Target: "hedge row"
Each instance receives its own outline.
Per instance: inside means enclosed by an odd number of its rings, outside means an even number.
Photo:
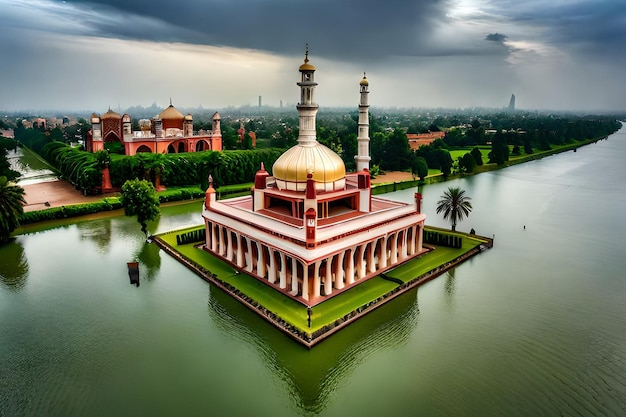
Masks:
[[[114,210],[123,208],[118,197],[108,197],[99,202],[85,203],[51,208],[42,210],[23,213],[19,220],[20,225],[25,225],[43,221],[73,217]]]
[[[428,230],[424,230],[423,237],[425,243],[437,245],[447,247],[457,248],[457,249],[462,247],[462,237],[455,235],[440,233],[436,231]]]
[[[206,228],[201,228],[203,229],[198,229],[179,234],[176,235],[176,239],[177,245],[181,245],[200,242],[204,242],[206,239]]]
[[[421,183],[417,180],[413,180],[411,181],[406,181],[398,182],[383,184],[377,184],[372,186],[372,194],[375,195],[385,194],[385,193],[403,190],[405,189],[417,187]]]
[[[130,156],[111,154],[109,165],[110,178],[113,186],[119,188],[128,180],[137,178],[155,181],[155,176],[160,174],[162,183],[168,186],[186,186],[198,183],[203,190],[208,187],[208,176],[212,175],[215,187],[227,185],[248,183],[254,180],[255,174],[260,168],[262,162],[268,171],[282,153],[282,149],[271,148],[258,150],[210,151],[173,154],[141,154]],[[95,193],[101,185],[102,178],[101,167],[96,154],[80,150],[61,142],[50,142],[42,149],[42,156],[62,172],[65,178],[86,193]]]
[[[102,172],[98,165],[96,154],[80,150],[61,142],[50,142],[43,147],[42,156],[62,173],[66,179],[86,193],[93,194],[101,184],[102,180]]]
[[[120,187],[127,179],[141,178],[154,180],[155,166],[159,166],[162,171],[161,182],[167,186],[182,186],[194,184],[199,184],[202,189],[207,189],[209,174],[213,177],[214,187],[236,184],[248,183],[254,180],[255,174],[260,168],[262,162],[266,168],[271,167],[284,150],[278,149],[265,149],[261,150],[209,151],[191,153],[167,154],[160,155],[146,154],[134,156],[111,155],[110,170],[111,180],[114,187]]]

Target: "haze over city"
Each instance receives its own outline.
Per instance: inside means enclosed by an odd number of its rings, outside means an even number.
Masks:
[[[216,108],[257,104],[258,96],[269,106],[294,105],[299,96],[294,73],[304,57],[305,45],[309,44],[311,63],[318,67],[316,101],[322,106],[357,106],[357,85],[365,71],[371,84],[370,104],[382,107],[505,107],[514,92],[520,109],[608,112],[626,110],[626,84],[622,81],[626,61],[626,11],[621,0],[527,0],[450,0],[332,1],[300,2],[279,0],[255,1],[184,0],[175,2],[156,0],[96,0],[90,1],[0,0],[0,17],[4,26],[0,46],[4,53],[0,83],[0,110],[84,110],[100,112],[137,105],[166,107],[171,97],[174,106]]]

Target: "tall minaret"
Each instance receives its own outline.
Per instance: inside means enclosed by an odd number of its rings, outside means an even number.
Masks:
[[[371,159],[369,155],[369,117],[368,110],[369,106],[368,101],[368,96],[369,92],[368,89],[369,83],[364,73],[363,79],[360,82],[360,99],[359,108],[358,131],[358,135],[357,139],[358,145],[358,153],[355,157],[356,165],[356,171],[359,172],[369,168],[369,162]]]
[[[308,58],[308,43],[307,46],[304,62],[299,68],[301,75],[301,81],[297,83],[301,90],[300,102],[296,105],[299,116],[299,132],[298,143],[305,146],[316,142],[316,115],[319,107],[314,101],[314,93],[316,84],[314,81],[315,66],[311,65]]]

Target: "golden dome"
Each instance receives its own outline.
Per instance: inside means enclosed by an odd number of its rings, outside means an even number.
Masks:
[[[187,114],[184,118],[186,120],[191,121],[193,120],[193,116],[191,114]]]
[[[182,120],[184,119],[184,115],[179,111],[171,104],[170,105],[170,106],[161,112],[158,117],[162,120]]]
[[[301,72],[306,71],[315,71],[316,69],[316,67],[309,63],[308,52],[308,44],[305,56],[304,63],[299,67],[299,71]]]
[[[360,85],[364,86],[368,86],[369,84],[369,83],[365,75],[364,73],[364,75],[361,81],[360,80]]]
[[[102,115],[101,119],[121,119],[121,115],[109,109],[107,112]]]
[[[316,67],[309,63],[308,59],[306,59],[304,63],[299,67],[299,71],[315,71],[316,69]]]
[[[274,164],[272,169],[274,177],[277,181],[279,188],[283,188],[301,190],[306,183],[308,173],[311,173],[313,178],[319,186],[315,188],[328,189],[323,184],[331,184],[345,178],[345,166],[343,160],[332,150],[316,141],[308,144],[298,144],[288,150],[279,157]],[[281,187],[282,182],[287,183],[299,183],[298,186],[291,187],[287,185]]]

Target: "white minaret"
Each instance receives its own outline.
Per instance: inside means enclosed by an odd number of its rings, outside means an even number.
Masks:
[[[301,91],[301,95],[300,102],[296,105],[299,116],[299,131],[298,144],[303,145],[312,144],[317,142],[316,135],[316,115],[319,107],[314,100],[314,93],[316,84],[314,81],[314,73],[316,68],[309,63],[308,54],[308,44],[307,46],[304,63],[299,68],[301,75],[301,81],[297,83]]]
[[[358,131],[357,141],[358,145],[358,153],[355,157],[356,165],[356,171],[359,172],[369,168],[369,162],[371,159],[369,155],[369,144],[370,140],[369,135],[368,95],[369,93],[368,88],[369,84],[364,72],[363,78],[360,82],[360,99],[359,108]]]

